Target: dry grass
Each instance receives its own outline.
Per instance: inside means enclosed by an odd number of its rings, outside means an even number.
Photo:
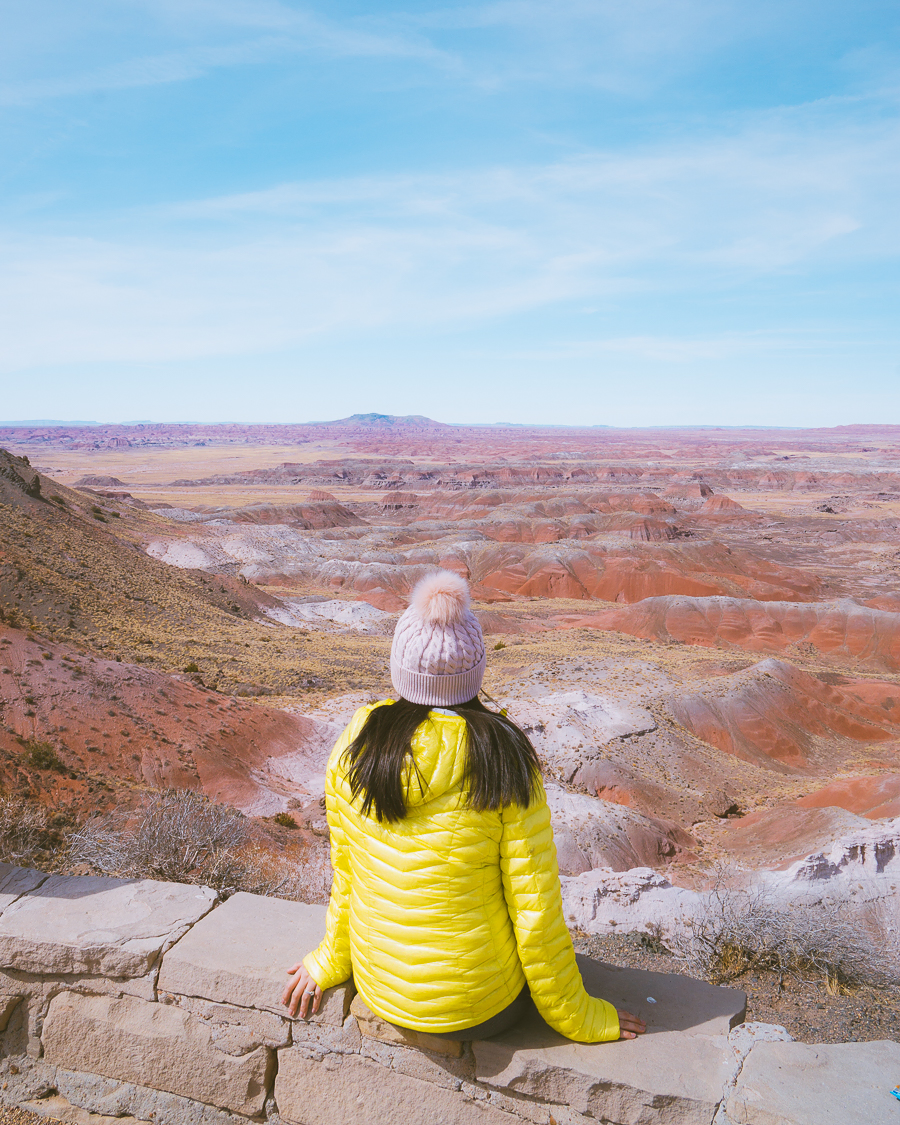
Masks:
[[[331,692],[368,686],[385,673],[389,640],[383,638],[346,636],[337,641],[331,635],[260,624],[259,600],[268,596],[236,578],[179,570],[149,557],[132,541],[142,537],[147,519],[163,522],[110,501],[105,507],[120,509],[121,518],[101,526],[90,517],[89,504],[80,494],[66,493],[70,500],[67,512],[39,502],[0,505],[0,527],[4,556],[0,570],[0,622],[32,630],[40,636],[115,659],[173,673],[194,664],[207,685],[226,692],[241,683],[260,684],[279,696],[302,696],[321,688]]]
[[[20,799],[2,797],[0,801],[0,861],[18,866],[46,868],[54,866],[67,847],[67,837],[72,825],[66,816],[38,804]]]
[[[303,890],[298,874],[251,841],[248,818],[232,807],[215,803],[203,794],[190,790],[166,790],[149,796],[136,814],[120,811],[103,818],[94,818],[70,838],[69,865],[87,864],[99,874],[208,885],[226,896],[239,891],[296,898]]]
[[[789,976],[820,979],[832,996],[861,983],[888,988],[900,981],[900,960],[892,948],[872,932],[846,902],[822,902],[810,906],[796,901],[783,901],[763,885],[738,890],[720,883],[706,898],[704,910],[691,920],[686,935],[672,940],[673,951],[713,982],[721,984],[734,981],[750,971],[774,973],[782,982]]]

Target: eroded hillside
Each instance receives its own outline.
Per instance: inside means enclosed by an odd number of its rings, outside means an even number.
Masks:
[[[895,430],[642,432],[460,427],[374,416],[318,427],[141,427],[7,433],[43,472],[10,455],[2,462],[0,590],[7,629],[0,654],[6,786],[61,796],[105,776],[124,786],[194,786],[257,815],[290,810],[300,824],[321,833],[321,773],[329,742],[359,703],[389,691],[386,669],[390,632],[415,580],[437,565],[468,577],[491,651],[486,686],[529,731],[545,762],[562,869],[571,876],[599,867],[653,866],[684,882],[727,855],[755,866],[784,864],[858,825],[900,814],[900,463]],[[22,741],[51,744],[70,777],[29,766]]]

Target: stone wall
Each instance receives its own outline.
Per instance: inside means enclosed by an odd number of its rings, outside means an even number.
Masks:
[[[0,864],[0,1102],[83,1125],[237,1125],[251,1121],[282,1125],[718,1125],[862,1125],[900,1120],[900,1105],[888,1092],[900,1078],[900,1045],[891,1043],[808,1046],[791,1042],[782,1028],[744,1022],[744,994],[674,975],[623,970],[582,958],[587,989],[646,1017],[650,1031],[638,1040],[596,1045],[570,1043],[535,1019],[494,1040],[460,1043],[398,1031],[369,1012],[349,983],[327,992],[320,1013],[308,1022],[289,1018],[280,1003],[287,967],[320,941],[325,908],[240,893],[223,902],[208,888],[149,881],[54,876]]]

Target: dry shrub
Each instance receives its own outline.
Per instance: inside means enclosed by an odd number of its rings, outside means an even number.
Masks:
[[[308,845],[295,865],[297,884],[303,888],[302,902],[328,904],[333,878],[333,874],[330,862],[330,849],[328,841],[320,839]],[[284,897],[300,897],[294,895]]]
[[[675,951],[715,983],[729,982],[752,970],[776,973],[782,981],[787,976],[811,976],[823,979],[832,995],[844,991],[847,987],[864,983],[886,987],[900,980],[900,966],[851,912],[848,903],[820,901],[813,904],[778,899],[772,891],[762,885],[739,890],[718,884],[706,897],[703,909],[693,918],[685,934],[674,941]]]
[[[14,798],[0,798],[0,862],[21,866],[35,866],[44,867],[52,863],[65,846],[68,821],[66,817],[36,803]]]
[[[62,773],[66,773],[66,766],[59,758],[55,749],[51,744],[34,740],[27,740],[22,743],[24,750],[24,757],[27,764],[39,770],[50,770]]]
[[[122,811],[91,820],[71,838],[70,862],[86,863],[102,874],[200,884],[211,886],[226,896],[238,891],[298,898],[301,890],[295,874],[249,840],[247,819],[237,809],[211,801],[206,795],[190,790],[166,790],[149,797],[137,814]]]

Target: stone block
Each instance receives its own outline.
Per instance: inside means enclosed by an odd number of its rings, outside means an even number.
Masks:
[[[469,1051],[458,1057],[433,1054],[424,1050],[386,1043],[370,1038],[362,1038],[359,1053],[363,1058],[369,1059],[388,1069],[428,1082],[458,1090],[465,1083],[474,1083],[474,1060]],[[483,1096],[488,1092],[478,1087]]]
[[[135,1119],[141,1123],[150,1122],[154,1125],[237,1125],[235,1115],[230,1111],[145,1086],[50,1065],[43,1059],[33,1060],[22,1055],[12,1059],[0,1059],[0,1106],[21,1106],[29,1103],[44,1104],[55,1095],[61,1096],[60,1107],[70,1104],[75,1111],[79,1110],[127,1123]],[[271,1125],[281,1125],[275,1118]]]
[[[641,1125],[652,1120],[674,1125],[708,1125],[736,1066],[726,1038],[730,1028],[743,1018],[745,994],[732,989],[721,989],[687,977],[614,968],[579,957],[587,990],[647,1020],[648,1033],[636,1039],[603,1044],[580,1044],[563,1038],[534,1016],[503,1035],[473,1044],[478,1082],[500,1090],[570,1106],[574,1111],[622,1125]]]
[[[280,997],[288,980],[287,969],[318,945],[324,935],[326,908],[241,892],[236,894],[199,922],[164,955],[158,986],[168,992],[188,995],[287,1015]],[[334,1025],[343,1024],[354,992],[351,981],[326,991],[319,1013],[309,1021]]]
[[[0,913],[0,966],[41,974],[87,973],[107,976],[130,977],[146,975],[159,955],[213,907],[217,894],[209,888],[156,881],[68,876],[50,876],[37,887],[20,897]]]
[[[448,1040],[424,1033],[398,1028],[371,1012],[358,993],[350,1004],[350,1013],[356,1017],[361,1034],[381,1042],[426,1050],[436,1054],[459,1058],[463,1054],[462,1042],[457,1040]]]
[[[98,1114],[79,1106],[73,1104],[59,1093],[42,1099],[24,1103],[22,1108],[27,1109],[37,1117],[48,1118],[55,1122],[64,1122],[68,1125],[153,1125],[152,1121],[142,1121],[132,1116],[114,1116],[106,1114]]]
[[[0,1032],[5,1031],[8,1025],[10,1017],[17,1006],[24,997],[23,992],[9,994],[5,993],[0,993]]]
[[[4,863],[0,863],[0,913],[24,894],[34,890],[49,878],[47,874],[33,869],[18,867]]]
[[[683,1031],[689,1034],[728,1035],[731,1030],[743,1022],[746,1014],[746,994],[741,990],[713,985],[681,975],[624,968],[607,964],[579,954],[576,958],[589,995],[602,997],[615,1006],[632,1012],[645,1020],[649,1028],[670,1031]]]
[[[76,1071],[87,1072],[164,1091],[247,1115],[260,1114],[264,1105],[272,1062],[272,1052],[248,1039],[243,1054],[233,1054],[233,1039],[228,1053],[217,1045],[212,1029],[205,1022],[172,1005],[151,1003],[130,997],[86,996],[68,992],[53,997],[43,1028],[44,1057],[49,1064]]]
[[[196,1017],[210,1027],[215,1045],[229,1054],[244,1054],[249,1045],[276,1048],[288,1045],[291,1039],[289,1020],[264,1011],[168,993],[160,992],[157,997],[161,1003],[172,1004]]]
[[[735,1086],[726,1103],[726,1112],[733,1125],[884,1125],[900,1121],[900,1104],[889,1093],[900,1080],[900,1043],[892,1041],[875,1041],[866,1043],[811,1045],[793,1042],[765,1042],[754,1045],[745,1062]]]
[[[355,1055],[327,1055],[320,1062],[307,1058],[299,1051],[290,1048],[279,1052],[275,1096],[280,1116],[288,1125],[320,1125],[324,1122],[335,1122],[341,1125],[492,1125],[522,1125],[521,1118],[492,1107],[487,1099],[476,1101],[457,1091],[401,1074]]]
[[[339,1053],[359,1053],[364,1043],[355,1018],[349,1018],[340,1026],[324,1024],[311,1024],[300,1021],[294,1021],[291,1028],[291,1040],[294,1047],[303,1051],[311,1058],[321,1059],[326,1054],[334,1052]]]

